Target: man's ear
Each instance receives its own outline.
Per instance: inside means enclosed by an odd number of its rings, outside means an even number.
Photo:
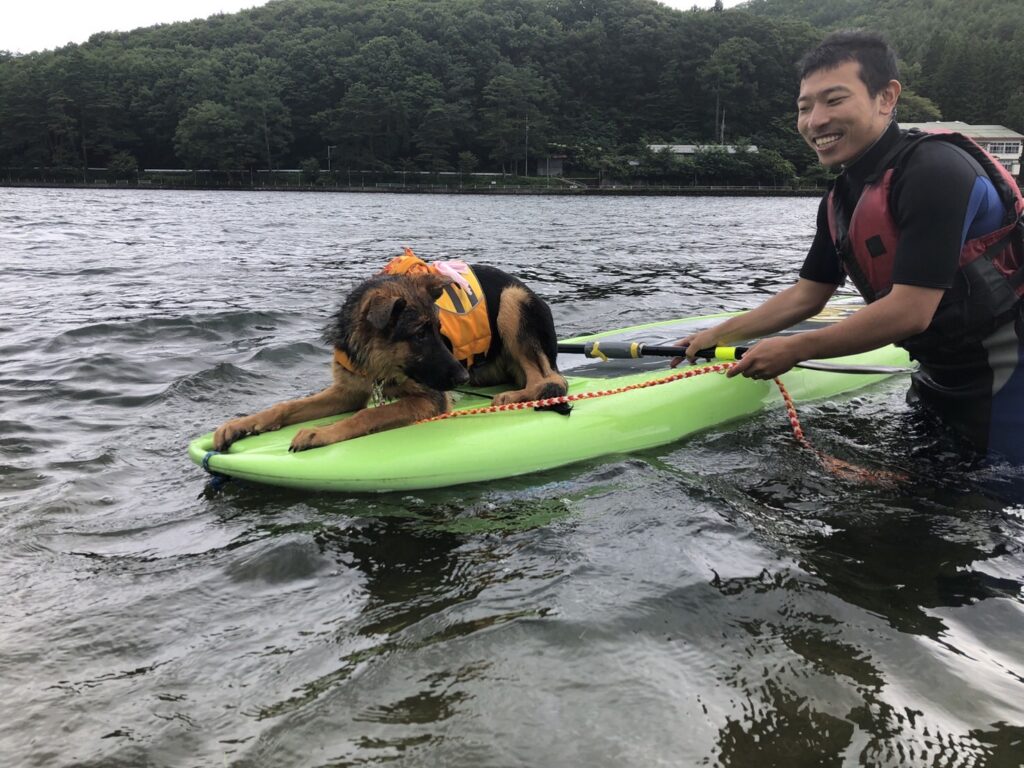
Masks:
[[[406,306],[406,299],[396,296],[380,295],[374,297],[367,306],[366,317],[372,327],[379,331],[383,330],[394,324],[399,316]]]
[[[894,113],[902,88],[901,84],[896,80],[890,80],[888,84],[879,92],[881,110],[883,115],[891,115]]]

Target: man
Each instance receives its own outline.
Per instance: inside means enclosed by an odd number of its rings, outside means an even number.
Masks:
[[[924,403],[983,452],[1024,464],[1024,289],[1024,248],[1021,244],[1023,202],[1012,178],[969,141],[900,131],[894,119],[901,89],[895,54],[880,36],[857,32],[840,32],[828,37],[799,63],[798,130],[824,165],[842,170],[818,209],[816,235],[796,283],[753,310],[679,341],[691,363],[697,350],[762,337],[817,314],[848,275],[869,304],[842,321],[815,331],[767,339],[755,344],[730,373],[765,380],[782,374],[800,361],[859,353],[891,343],[903,345],[920,364],[907,399]]]

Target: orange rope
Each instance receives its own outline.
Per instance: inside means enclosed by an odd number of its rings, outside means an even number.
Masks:
[[[433,417],[420,420],[415,423],[423,423],[465,416],[542,408],[642,389],[713,372],[724,373],[736,363],[709,365],[689,370],[658,379],[633,384],[609,390],[600,390],[537,400],[446,412]]]
[[[825,469],[834,475],[853,481],[866,482],[875,485],[892,485],[908,479],[905,474],[876,469],[874,470],[863,468],[824,453],[812,446],[805,436],[799,421],[795,406],[791,397],[780,378],[776,377],[774,380],[783,398],[789,420],[795,440],[803,447],[813,453]]]
[[[791,397],[780,378],[776,377],[773,380],[777,386],[782,396],[795,440],[802,446],[808,449],[813,450],[810,444],[806,439],[798,418],[794,403]]]
[[[446,412],[417,422],[424,423],[466,416],[542,408],[638,390],[710,373],[725,373],[738,363],[730,362],[693,368],[661,378],[607,390],[599,390],[530,401]],[[845,479],[868,482],[880,485],[890,485],[898,481],[907,479],[905,475],[879,470],[867,470],[823,453],[813,447],[806,438],[800,423],[793,400],[780,378],[774,377],[774,381],[782,396],[793,435],[799,445],[813,453],[826,470]]]

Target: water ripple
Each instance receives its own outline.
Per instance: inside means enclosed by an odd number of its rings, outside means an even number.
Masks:
[[[201,497],[206,477],[183,455],[186,441],[229,416],[310,391],[327,380],[328,351],[319,342],[320,329],[345,294],[407,244],[423,256],[501,265],[523,276],[549,301],[562,336],[749,306],[793,281],[811,235],[816,199],[466,197],[0,188],[0,230],[6,279],[0,288],[0,576],[9,587],[0,652],[5,661],[0,750],[27,765],[644,765],[757,765],[802,759],[815,764],[1015,765],[1024,735],[1024,522],[1020,470],[975,467],[905,405],[902,380],[799,409],[805,432],[816,448],[865,466],[899,470],[908,479],[894,489],[835,479],[792,440],[782,407],[663,448],[487,484],[409,494],[325,494],[238,485]]]

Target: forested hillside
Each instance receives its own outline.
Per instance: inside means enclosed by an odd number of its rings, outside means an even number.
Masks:
[[[749,0],[742,8],[771,20],[799,19],[826,30],[846,28],[868,28],[884,32],[899,53],[904,64],[904,79],[915,91],[928,97],[938,105],[945,119],[977,123],[999,123],[1024,133],[1024,4],[1019,0]]]
[[[350,167],[408,164],[423,168],[451,167],[462,152],[470,152],[486,166],[508,169],[525,156],[562,149],[583,161],[639,139],[707,140],[714,134],[716,100],[726,115],[727,134],[770,144],[793,140],[774,120],[788,124],[793,97],[791,63],[815,37],[809,25],[785,21],[768,23],[743,13],[680,13],[648,0],[278,0],[260,8],[190,23],[167,25],[128,33],[95,35],[87,44],[5,60],[0,67],[0,165],[101,166],[126,152],[143,167],[293,167],[307,157],[325,158],[330,145],[335,162]]]
[[[269,169],[316,163],[336,169],[523,169],[523,160],[563,154],[577,169],[621,171],[646,142],[708,143],[721,134],[729,142],[748,141],[770,151],[762,162],[791,161],[799,171],[813,159],[793,131],[794,62],[822,33],[790,13],[807,12],[800,0],[755,0],[751,10],[679,12],[650,0],[275,0],[260,8],[204,20],[94,36],[86,43],[19,57],[0,52],[0,168],[120,168]],[[943,49],[938,36],[922,53],[927,77],[913,64],[911,86],[943,100],[945,117],[1014,123],[1007,114],[1007,61],[1019,61],[1022,52],[1003,50],[1002,81],[957,89],[952,85],[975,70],[951,71],[937,51],[972,57],[984,73],[994,72],[993,48]],[[939,118],[934,103],[910,93],[901,114],[907,119]],[[838,20],[815,12],[813,21],[827,26]],[[971,112],[956,111],[957,100],[971,101]],[[893,8],[929,4],[928,0],[892,4]]]

